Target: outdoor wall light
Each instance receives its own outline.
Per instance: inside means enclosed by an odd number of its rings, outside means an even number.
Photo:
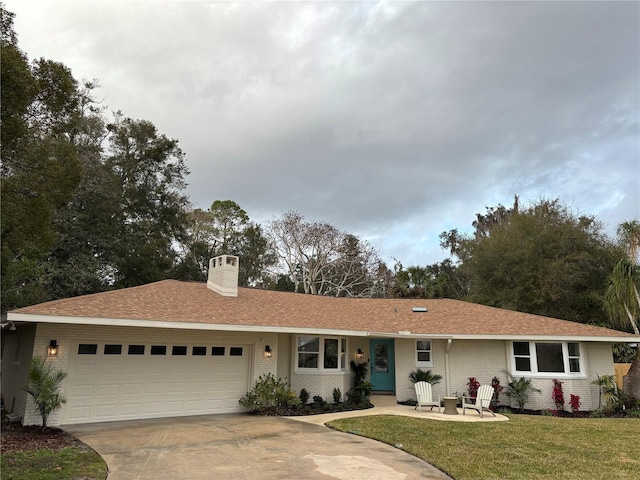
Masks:
[[[58,353],[58,348],[57,341],[55,340],[50,340],[50,343],[48,347],[48,356],[56,356]]]
[[[364,356],[364,352],[359,348],[357,350],[356,357],[358,360],[362,360]]]
[[[269,345],[266,345],[265,347],[264,354],[265,358],[270,358],[272,355],[272,350]]]

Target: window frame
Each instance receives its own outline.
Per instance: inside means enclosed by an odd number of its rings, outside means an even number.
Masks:
[[[336,374],[343,374],[349,372],[349,365],[346,359],[348,348],[348,338],[343,336],[327,335],[322,335],[303,334],[294,336],[294,364],[296,373],[313,373]],[[326,341],[337,342],[337,356],[336,367],[325,367]],[[318,351],[303,351],[299,350],[299,337],[314,338],[318,338]],[[318,355],[317,367],[299,367],[299,353],[314,354]]]
[[[510,342],[510,348],[511,370],[514,375],[520,375],[529,377],[548,378],[587,378],[585,358],[585,351],[581,342],[575,341],[563,341],[541,340],[527,341],[529,340],[515,340]],[[563,372],[554,372],[540,371],[539,368],[537,344],[557,344],[561,345],[563,368]],[[516,358],[529,358],[530,370],[518,370],[516,364]],[[519,343],[528,344],[529,350],[529,355],[519,354],[515,355],[515,344]],[[577,355],[570,355],[569,344],[577,345]],[[578,359],[578,364],[579,370],[574,372],[571,368],[571,361]]]
[[[433,340],[425,338],[417,339],[414,344],[415,359],[415,363],[416,367],[433,367]],[[419,353],[428,351],[429,355],[429,361],[419,360]],[[423,349],[418,349],[419,343],[422,342],[429,342],[429,350]]]

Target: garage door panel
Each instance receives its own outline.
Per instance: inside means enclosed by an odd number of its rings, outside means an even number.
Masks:
[[[61,413],[61,423],[65,424],[140,418],[235,412],[241,410],[237,400],[247,392],[249,372],[249,347],[242,347],[243,356],[230,356],[231,346],[225,346],[225,356],[211,355],[211,346],[207,346],[207,356],[192,355],[192,346],[187,346],[187,355],[172,355],[172,346],[167,346],[167,355],[150,355],[151,344],[145,345],[145,355],[127,355],[128,347],[124,343],[121,355],[103,355],[103,344],[98,344],[96,354],[72,355],[69,360],[69,374],[65,388],[68,400]],[[119,344],[115,340],[109,344]]]

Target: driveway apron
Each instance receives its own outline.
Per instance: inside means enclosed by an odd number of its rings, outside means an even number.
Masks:
[[[338,432],[325,427],[278,417],[264,417],[236,414],[128,421],[66,426],[65,430],[93,448],[103,457],[109,468],[108,480],[206,479],[261,480],[291,479],[390,480],[438,479],[450,478],[429,464],[401,450],[379,442],[354,435]]]

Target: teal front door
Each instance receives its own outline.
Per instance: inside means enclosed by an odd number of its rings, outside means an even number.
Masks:
[[[394,349],[394,339],[370,339],[371,365],[371,382],[373,386],[373,391],[386,391],[395,392],[395,387]]]

